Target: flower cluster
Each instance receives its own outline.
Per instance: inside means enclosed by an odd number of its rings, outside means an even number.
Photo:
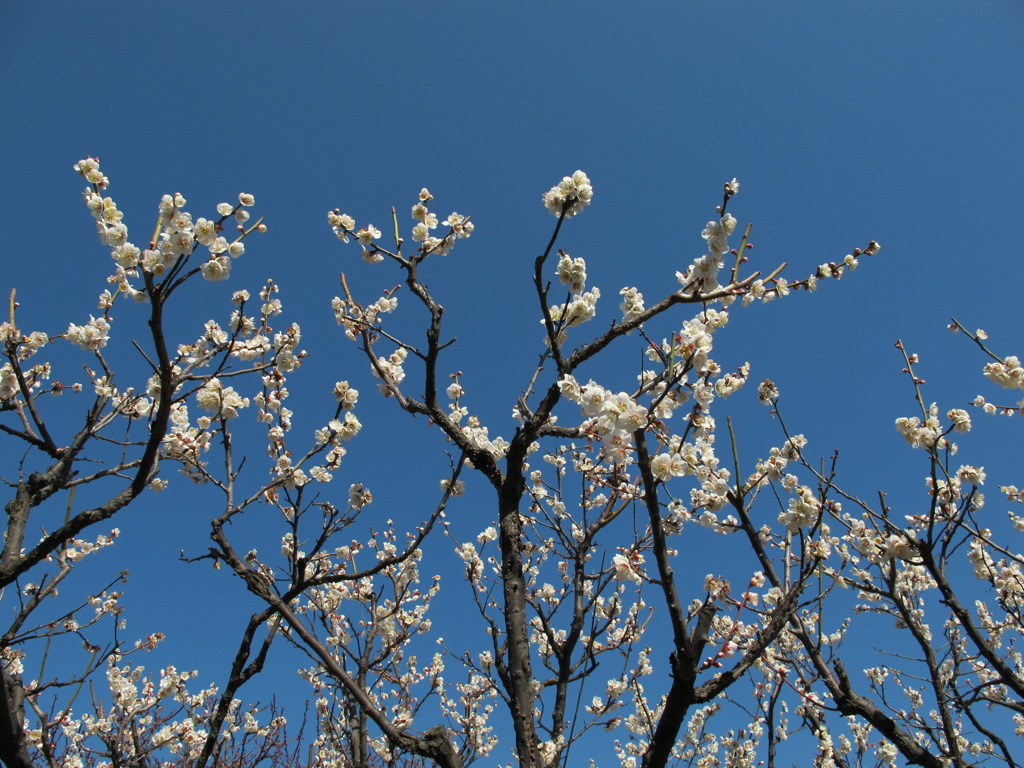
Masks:
[[[105,346],[109,339],[110,321],[105,317],[95,318],[90,316],[90,320],[86,324],[79,326],[73,323],[69,325],[66,335],[67,340],[86,351],[95,351]]]
[[[335,209],[327,213],[328,222],[338,239],[345,243],[349,242],[349,238],[355,230],[356,222],[350,215],[341,213],[340,209]]]
[[[212,435],[209,431],[193,426],[190,422],[187,404],[182,403],[173,403],[170,413],[170,428],[162,443],[163,456],[181,464],[181,473],[198,483],[206,482],[205,470],[206,464],[200,457],[210,448]]]
[[[504,455],[509,445],[508,441],[501,437],[490,438],[488,428],[482,424],[477,416],[470,415],[468,408],[461,404],[461,399],[465,393],[459,380],[459,374],[452,374],[452,383],[446,388],[446,393],[452,401],[449,408],[448,416],[452,425],[458,430],[461,437],[465,439],[467,443],[475,448],[486,452],[496,459]]]
[[[624,297],[619,309],[623,312],[623,322],[629,322],[642,315],[645,309],[643,294],[634,287],[625,287],[618,292]]]
[[[18,399],[21,394],[32,395],[43,392],[43,383],[51,378],[51,363],[46,361],[34,364],[26,368],[23,363],[34,356],[51,341],[45,332],[35,331],[23,336],[12,323],[0,323],[0,347],[9,360],[0,365],[0,404],[9,405],[16,410],[23,406]],[[83,327],[72,326],[75,330],[72,335],[83,349],[98,349],[106,343],[109,324],[104,328],[102,323],[91,317],[90,323]],[[53,382],[48,391],[55,395],[60,395],[66,387],[61,382]],[[75,383],[66,388],[81,392],[81,385]]]
[[[201,245],[208,249],[208,257],[201,267],[202,276],[209,281],[220,281],[229,277],[232,258],[238,258],[244,251],[242,240],[247,233],[243,226],[249,218],[247,208],[256,204],[253,195],[240,193],[238,205],[222,203],[217,206],[219,217],[216,221],[202,218],[194,222],[191,214],[184,209],[187,201],[180,193],[162,196],[159,206],[159,238],[143,251],[128,240],[128,227],[122,222],[123,215],[112,199],[98,193],[108,185],[108,179],[101,174],[97,160],[88,157],[75,165],[75,170],[90,182],[84,193],[85,202],[95,219],[101,241],[111,248],[111,255],[116,264],[116,272],[107,280],[118,286],[118,292],[136,301],[146,301],[147,293],[131,285],[130,278],[137,277],[139,268],[159,278],[182,259],[188,257]],[[235,217],[240,234],[230,242],[220,234],[226,219],[231,216]],[[101,307],[109,308],[114,296],[105,290],[100,302]],[[258,223],[257,228],[263,230],[263,225]]]
[[[468,238],[474,230],[474,225],[467,216],[452,212],[441,224],[450,228],[450,232],[441,239],[429,233],[438,227],[438,216],[429,210],[425,204],[434,198],[425,187],[420,191],[419,202],[412,207],[412,218],[419,223],[413,226],[412,237],[414,241],[422,243],[421,249],[423,253],[434,253],[443,255],[449,252],[456,239]]]
[[[592,319],[596,316],[596,306],[600,296],[600,291],[596,286],[580,294],[574,294],[569,301],[560,305],[554,305],[549,308],[549,313],[553,322],[561,329],[577,326]]]
[[[677,273],[678,282],[685,287],[694,286],[703,292],[709,292],[719,287],[718,274],[725,264],[724,256],[729,250],[728,237],[735,231],[737,220],[730,214],[726,214],[719,219],[709,221],[700,236],[707,242],[709,253],[698,257],[684,273]]]
[[[400,347],[393,352],[388,358],[378,357],[373,368],[374,375],[382,380],[378,386],[381,393],[386,397],[394,395],[396,387],[404,381],[406,373],[403,366],[408,354],[406,348]]]
[[[619,438],[630,440],[633,432],[647,426],[649,416],[647,409],[640,405],[628,394],[624,392],[613,393],[592,380],[585,385],[580,385],[572,375],[566,375],[559,380],[558,385],[563,396],[580,406],[582,414],[594,432],[606,438]]]
[[[1001,362],[992,362],[984,365],[984,374],[989,380],[1006,389],[1024,389],[1024,370],[1017,356],[1008,356]]]
[[[98,158],[88,157],[74,164],[73,169],[90,184],[101,190],[106,188],[109,183],[109,179],[100,172]]]
[[[90,315],[90,319],[86,324],[79,326],[73,323],[69,325],[66,335],[67,340],[86,351],[95,351],[105,346],[109,339],[110,322],[106,317],[95,318]]]
[[[572,217],[590,204],[593,196],[593,189],[589,179],[583,171],[578,170],[571,176],[566,176],[561,181],[542,196],[542,201],[549,212],[556,216]]]
[[[569,290],[573,293],[580,294],[585,290],[587,276],[585,260],[581,257],[573,258],[561,250],[557,268],[557,273],[560,284],[569,286]]]
[[[203,749],[217,707],[218,689],[212,685],[196,692],[189,692],[188,684],[199,673],[169,666],[152,675],[147,674],[144,667],[124,663],[122,654],[113,654],[107,663],[106,679],[110,694],[110,705],[104,705],[102,696],[95,701],[92,711],[76,716],[69,709],[60,719],[58,732],[63,756],[62,765],[98,765],[97,757],[136,761],[169,758],[168,762],[194,761]],[[274,716],[265,725],[259,722],[260,707],[243,708],[240,701],[234,700],[229,706],[220,736],[222,757],[241,761],[248,758],[241,753],[247,748],[266,753],[284,740],[286,722],[283,717]],[[55,745],[37,728],[27,733],[33,748],[44,754],[49,753]],[[154,634],[145,646],[140,645],[135,650],[151,650],[160,642],[160,636]]]
[[[469,238],[475,226],[468,216],[453,212],[440,224],[450,229],[442,238],[431,234],[439,225],[438,215],[427,208],[427,203],[433,200],[433,195],[424,187],[419,194],[418,201],[411,207],[411,214],[415,223],[411,234],[414,242],[420,243],[420,251],[423,255],[434,254],[444,255],[450,251],[457,239]],[[384,250],[375,243],[381,236],[382,232],[371,223],[357,230],[355,218],[335,208],[327,213],[328,223],[337,238],[343,242],[349,242],[349,238],[354,236],[362,247],[362,259],[368,263],[378,263],[384,260]]]
[[[238,410],[249,405],[249,398],[243,398],[230,386],[224,386],[217,377],[212,377],[197,392],[196,399],[199,406],[219,418],[230,419],[235,418],[238,414]]]
[[[807,445],[807,440],[804,435],[798,434],[787,438],[781,447],[775,445],[770,449],[768,459],[758,459],[755,472],[750,478],[748,482],[753,486],[759,485],[763,477],[773,480],[783,480],[785,489],[791,491],[796,487],[796,477],[790,476],[793,480],[788,480],[783,477],[790,463],[800,459],[802,449]]]
[[[556,267],[556,271],[560,284],[568,286],[571,294],[563,303],[549,307],[548,315],[556,330],[556,339],[558,343],[564,342],[566,329],[577,326],[596,317],[596,306],[601,294],[597,286],[586,291],[586,261],[579,257],[573,258],[563,251],[560,251],[560,257]],[[542,318],[540,322],[546,325],[549,318]],[[545,340],[550,344],[550,339]]]
[[[943,431],[938,416],[938,405],[933,402],[928,410],[928,415],[923,420],[919,417],[897,417],[895,424],[897,429],[907,442],[915,448],[923,448],[929,450],[940,450],[949,444],[943,437]],[[956,424],[963,424],[961,419]]]
[[[786,526],[787,530],[794,533],[805,527],[812,525],[816,522],[821,511],[821,504],[812,489],[804,486],[797,489],[794,496],[790,498],[788,509],[779,515],[779,522]]]
[[[651,471],[658,480],[666,481],[673,477],[680,477],[694,474],[696,470],[701,464],[701,455],[705,452],[709,453],[709,444],[698,441],[698,443],[681,443],[677,440],[666,450],[661,452],[651,460]]]
[[[337,323],[344,328],[346,337],[350,340],[354,341],[359,338],[362,332],[373,329],[375,324],[382,322],[380,315],[394,312],[398,305],[398,300],[394,293],[388,293],[364,308],[353,302],[336,297],[332,301],[332,307]]]

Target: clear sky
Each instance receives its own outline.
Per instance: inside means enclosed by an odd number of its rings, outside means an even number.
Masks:
[[[459,339],[450,366],[462,370],[473,408],[497,435],[513,431],[509,412],[541,347],[529,269],[554,223],[539,196],[564,175],[583,168],[594,182],[595,201],[565,232],[561,247],[588,260],[590,282],[601,286],[608,319],[625,284],[653,297],[671,290],[675,274],[703,250],[699,233],[720,200],[723,182],[737,176],[743,187],[730,209],[742,223],[754,221],[752,258],[769,269],[786,260],[793,280],[873,239],[884,247],[847,280],[740,313],[717,342],[722,365],[753,363],[752,381],[769,377],[779,383],[791,428],[806,433],[819,454],[838,449],[860,492],[918,493],[923,466],[892,427],[894,418],[915,412],[894,340],[921,354],[927,397],[949,408],[992,390],[979,376],[982,359],[968,341],[944,330],[951,316],[989,332],[995,350],[1022,353],[1018,229],[1023,204],[1024,10],[1018,2],[931,0],[833,2],[281,3],[8,2],[0,8],[0,138],[6,171],[0,199],[8,227],[0,248],[4,292],[17,287],[21,327],[58,334],[93,311],[110,259],[96,238],[71,164],[88,155],[99,156],[130,227],[152,227],[160,195],[180,190],[196,217],[243,191],[252,192],[271,229],[250,244],[227,284],[203,287],[189,311],[225,315],[228,292],[274,278],[312,353],[305,381],[348,379],[364,393],[359,410],[367,431],[353,447],[349,470],[377,491],[380,514],[419,521],[412,488],[434,488],[446,461],[424,424],[396,436],[394,410],[375,398],[367,368],[337,330],[329,308],[341,270],[364,298],[398,281],[397,272],[362,264],[356,248],[335,242],[324,213],[336,207],[384,229],[392,204],[403,215],[422,186],[430,187],[439,210],[472,214],[477,232],[428,275]],[[182,666],[203,666],[205,651],[191,641],[222,608],[200,607],[193,567],[172,560],[179,549],[202,550],[210,516],[178,499],[159,515],[136,511],[110,568],[132,560],[136,606],[169,605],[180,632],[133,614],[128,629],[168,631]],[[992,478],[1021,485],[1018,423],[1001,419],[973,437]],[[742,443],[752,456],[776,438],[752,391],[737,395]],[[143,569],[131,549],[171,555],[155,572]]]

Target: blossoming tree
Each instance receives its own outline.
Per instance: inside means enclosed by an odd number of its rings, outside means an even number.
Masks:
[[[180,340],[174,301],[195,280],[224,281],[263,221],[250,222],[251,195],[217,207],[215,217],[192,219],[182,195],[166,195],[146,248],[133,244],[96,159],[75,165],[88,183],[84,198],[115,264],[97,316],[53,336],[19,328],[14,293],[1,332],[6,362],[0,370],[0,428],[24,456],[12,471],[0,575],[4,609],[0,640],[0,758],[7,766],[247,765],[318,766],[519,764],[872,765],[897,761],[933,766],[1019,760],[1014,736],[1024,734],[1024,673],[1017,647],[1021,630],[1021,558],[1012,539],[1024,520],[1013,515],[1003,527],[978,522],[984,469],[954,462],[951,435],[971,429],[969,413],[926,404],[915,355],[903,353],[921,415],[897,421],[899,431],[921,455],[928,490],[910,515],[861,498],[840,483],[840,463],[815,461],[804,436],[787,430],[780,391],[766,378],[755,393],[780,431],[777,445],[744,469],[732,421],[715,421],[716,402],[744,388],[751,369],[724,370],[712,357],[717,335],[735,311],[842,277],[879,248],[874,241],[796,281],[783,277],[784,264],[752,270],[748,226],[733,249],[738,222],[727,209],[740,188],[733,179],[702,234],[708,248],[652,304],[633,286],[620,289],[619,313],[595,327],[601,290],[588,284],[586,261],[556,248],[561,228],[592,202],[592,183],[580,170],[542,196],[557,223],[531,268],[541,342],[535,367],[524,372],[510,436],[500,437],[472,413],[461,370],[470,364],[449,339],[442,297],[429,290],[422,274],[474,232],[470,217],[453,212],[441,221],[425,188],[412,207],[411,244],[392,211],[393,237],[336,209],[327,215],[335,234],[403,282],[368,302],[343,274],[333,309],[342,331],[378,382],[381,408],[427,418],[452,461],[437,491],[401,521],[364,518],[373,494],[359,477],[333,492],[349,445],[358,446],[360,394],[346,380],[324,385],[335,403],[311,438],[295,434],[287,384],[306,356],[298,324],[284,324],[277,286],[269,280],[256,298],[239,289],[227,323],[212,321]],[[118,537],[108,522],[147,493],[172,492],[173,467],[218,499],[207,544],[188,556],[234,576],[215,588],[252,595],[257,607],[238,631],[232,663],[218,685],[190,691],[191,672],[166,667],[153,677],[134,659],[160,645],[160,632],[125,641],[118,581],[92,593],[73,579],[76,564]],[[307,657],[299,670],[314,704],[312,720],[238,699],[246,684],[276,660],[282,643]],[[464,600],[480,631],[475,641],[446,641],[429,614],[453,562],[466,584],[445,586],[446,600]],[[107,360],[108,344],[119,335],[110,310],[120,300],[143,303],[148,322],[124,333],[147,367],[137,380]],[[86,381],[65,386],[55,376],[49,342],[71,344],[89,358]],[[879,619],[897,623],[891,657],[868,667],[850,639],[876,631]],[[991,359],[984,375],[1010,390],[1024,388],[1020,361],[989,352],[979,331],[968,334]],[[606,358],[625,368],[629,348],[644,352],[627,389],[582,374]],[[427,310],[424,340],[404,338],[388,323],[403,299]],[[491,519],[462,514],[467,476],[482,478]],[[251,445],[252,412],[269,457],[264,472],[243,446]],[[73,426],[51,414],[68,389],[82,413]],[[426,538],[451,541],[449,563],[426,561]],[[695,553],[710,546],[723,553],[718,571],[705,574]],[[1019,409],[977,400],[990,413]],[[1022,495],[1009,484],[1000,490],[1012,502]]]

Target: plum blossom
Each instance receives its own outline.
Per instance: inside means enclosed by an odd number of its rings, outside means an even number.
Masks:
[[[105,188],[109,184],[109,179],[100,172],[99,161],[95,158],[89,157],[75,163],[73,167],[76,172],[84,178],[90,184],[95,185],[101,189]]]
[[[581,385],[569,374],[560,380],[558,385],[563,395],[572,401],[580,405],[582,414],[589,422],[594,431],[601,435],[612,438],[628,439],[635,430],[646,426],[649,414],[646,408],[640,405],[626,392],[613,393],[592,380],[585,385]]]
[[[442,225],[450,227],[457,238],[461,239],[468,238],[474,230],[475,224],[470,221],[468,216],[461,215],[456,212],[452,212],[442,223]]]
[[[1017,356],[1008,356],[1001,362],[988,363],[984,367],[984,375],[991,381],[1004,388],[1011,389],[1024,389],[1024,370]]]
[[[567,176],[560,182],[543,195],[542,201],[549,212],[556,216],[560,216],[565,211],[565,218],[571,218],[585,207],[589,205],[593,196],[593,190],[589,179],[583,171],[577,170],[571,177]]]
[[[936,404],[931,404],[928,417],[923,421],[918,417],[901,417],[896,419],[896,428],[910,445],[916,448],[942,448],[944,443],[942,436],[941,426],[938,419],[938,409]]]
[[[585,289],[587,276],[585,260],[579,257],[573,258],[561,250],[559,261],[557,265],[557,272],[560,284],[569,286],[569,290],[575,294],[581,294]]]
[[[597,302],[600,297],[600,291],[596,286],[585,292],[586,293],[574,295],[570,301],[563,305],[553,305],[549,310],[552,320],[556,325],[560,325],[564,328],[574,327],[592,319],[596,316],[596,308]]]
[[[230,386],[225,387],[218,378],[214,377],[204,384],[197,392],[196,399],[199,406],[205,410],[227,419],[235,418],[238,414],[238,410],[248,406],[250,402],[248,398],[243,398]]]
[[[633,552],[627,556],[623,554],[618,554],[613,557],[612,562],[612,566],[615,578],[619,581],[629,581],[638,583],[642,581],[643,577],[643,572],[641,567],[644,561],[643,555],[638,552]]]
[[[359,394],[358,390],[351,387],[347,381],[340,381],[335,384],[333,392],[336,399],[341,405],[343,409],[348,410],[353,409],[358,400]]]
[[[109,338],[110,322],[104,317],[95,318],[91,316],[89,322],[82,326],[70,323],[66,333],[66,337],[68,341],[86,351],[95,351],[105,346]]]
[[[729,248],[727,238],[735,231],[737,220],[730,214],[726,214],[717,221],[709,221],[701,234],[702,238],[707,242],[712,255],[720,256],[728,252]]]
[[[231,266],[230,260],[226,257],[221,256],[217,257],[213,257],[201,265],[201,272],[204,278],[211,282],[219,282],[228,278],[230,274]]]
[[[365,247],[371,245],[373,240],[381,237],[381,231],[371,224],[370,224],[356,232],[356,238],[359,243]]]
[[[657,479],[665,481],[673,477],[679,477],[693,473],[693,467],[678,453],[663,452],[655,457],[651,463],[651,468],[654,475]]]
[[[953,430],[958,433],[965,433],[970,431],[971,427],[971,421],[969,413],[963,409],[950,409],[946,414],[951,423]]]
[[[343,214],[337,209],[328,212],[328,222],[338,239],[347,243],[350,235],[354,232],[356,224],[355,220],[347,214]]]
[[[814,523],[821,511],[821,504],[812,489],[805,486],[797,489],[796,494],[789,501],[788,509],[780,514],[778,519],[781,524],[785,525],[788,530],[795,533],[801,528],[808,526]]]
[[[629,322],[640,316],[645,311],[644,299],[643,294],[634,287],[625,287],[618,292],[624,297],[619,309],[623,312],[623,321]]]

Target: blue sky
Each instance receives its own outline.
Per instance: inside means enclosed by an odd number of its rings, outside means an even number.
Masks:
[[[85,155],[99,156],[130,227],[151,227],[160,195],[180,190],[197,217],[241,191],[253,192],[270,231],[251,243],[228,284],[199,287],[181,334],[214,307],[223,319],[228,292],[274,278],[313,355],[302,376],[309,386],[346,377],[364,393],[359,414],[367,430],[353,449],[349,470],[378,491],[378,503],[419,519],[406,487],[434,487],[446,461],[425,425],[408,423],[375,397],[368,371],[334,326],[329,304],[342,270],[360,295],[374,299],[398,274],[366,265],[332,238],[324,213],[335,207],[384,228],[393,204],[403,216],[422,186],[430,187],[439,210],[472,214],[477,232],[428,275],[459,339],[450,365],[462,371],[472,407],[497,434],[512,432],[510,409],[539,351],[540,334],[528,272],[554,221],[539,204],[541,192],[579,167],[594,181],[595,203],[567,227],[560,246],[588,260],[590,283],[601,285],[608,314],[622,285],[635,285],[650,297],[670,291],[674,274],[702,251],[700,233],[729,178],[738,177],[743,189],[729,209],[744,223],[754,221],[752,259],[768,269],[786,260],[793,280],[875,238],[884,249],[847,280],[736,314],[717,348],[723,366],[752,362],[754,382],[768,376],[780,385],[790,428],[805,432],[823,456],[837,448],[859,491],[917,494],[923,468],[892,427],[894,418],[915,412],[894,340],[922,354],[927,397],[949,408],[994,389],[979,378],[982,359],[968,341],[944,330],[950,316],[989,332],[994,350],[1019,352],[1021,259],[1015,239],[1022,204],[1024,11],[1017,2],[776,2],[772,3],[360,3],[6,3],[0,11],[0,145],[5,148],[3,292],[18,288],[21,327],[57,333],[93,312],[110,259],[97,241],[71,165]],[[162,514],[135,513],[112,568],[158,539],[171,556],[184,547],[202,548],[208,517],[195,507],[169,501]],[[1021,483],[1016,422],[992,420],[962,444],[1003,483]],[[170,560],[155,573],[139,569],[128,588],[147,591],[146,604],[171,602],[186,628],[213,616],[167,584],[195,584],[186,567]],[[742,446],[753,457],[777,437],[751,391],[736,396]],[[191,641],[193,626],[170,639],[192,667],[208,653]],[[408,473],[409,484],[389,482],[388,471]],[[397,321],[417,329],[415,313]]]

